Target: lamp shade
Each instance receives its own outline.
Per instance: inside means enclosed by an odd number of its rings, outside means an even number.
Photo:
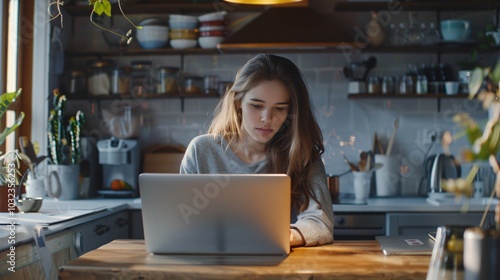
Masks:
[[[224,0],[227,2],[241,4],[261,5],[268,5],[285,4],[299,2],[304,1],[302,0]]]

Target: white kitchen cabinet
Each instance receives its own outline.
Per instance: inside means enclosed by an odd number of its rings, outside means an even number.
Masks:
[[[484,213],[444,213],[428,212],[426,213],[386,213],[386,235],[420,234],[427,234],[430,232],[435,232],[438,226],[454,225],[469,226],[478,226]],[[494,213],[488,213],[483,226],[489,228],[495,227],[494,218]]]
[[[106,216],[84,223],[80,225],[68,228],[60,232],[46,235],[46,243],[52,257],[52,266],[50,279],[58,279],[58,268],[81,255],[108,243],[116,239],[128,239],[130,222],[128,211],[122,211],[117,213],[111,212]],[[8,270],[9,250],[0,251],[0,279],[45,279],[40,255],[37,247],[34,241],[16,247],[15,272],[13,273]]]

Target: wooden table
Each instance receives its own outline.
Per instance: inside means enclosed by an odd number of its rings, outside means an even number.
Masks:
[[[384,256],[377,241],[337,241],[333,244],[315,247],[301,248],[294,248],[289,256],[274,264],[266,265],[253,263],[247,259],[234,260],[207,258],[209,257],[185,258],[149,254],[145,249],[144,240],[116,240],[70,262],[60,268],[59,275],[60,279],[201,279],[313,279],[330,279],[334,278],[339,279],[389,279],[393,278],[404,279],[425,279],[431,256]]]

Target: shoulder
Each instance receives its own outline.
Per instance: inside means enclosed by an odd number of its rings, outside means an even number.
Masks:
[[[199,147],[203,147],[210,146],[215,144],[220,145],[221,141],[219,136],[211,134],[205,134],[194,137],[193,139],[192,139],[189,145],[191,148]]]

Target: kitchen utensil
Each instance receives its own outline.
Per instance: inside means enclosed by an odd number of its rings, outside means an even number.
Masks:
[[[370,70],[376,66],[376,58],[371,56],[368,60],[360,62],[353,62],[343,68],[344,75],[351,81],[349,84],[349,93],[360,93],[366,91],[366,86],[365,84],[366,78]]]
[[[394,121],[394,128],[390,139],[389,142],[386,153],[386,156],[390,156],[391,154],[392,149],[394,142],[396,134],[399,124],[399,120],[397,117]]]
[[[352,171],[359,171],[357,166],[349,161],[347,157],[344,154],[344,159],[345,161],[349,166]]]

